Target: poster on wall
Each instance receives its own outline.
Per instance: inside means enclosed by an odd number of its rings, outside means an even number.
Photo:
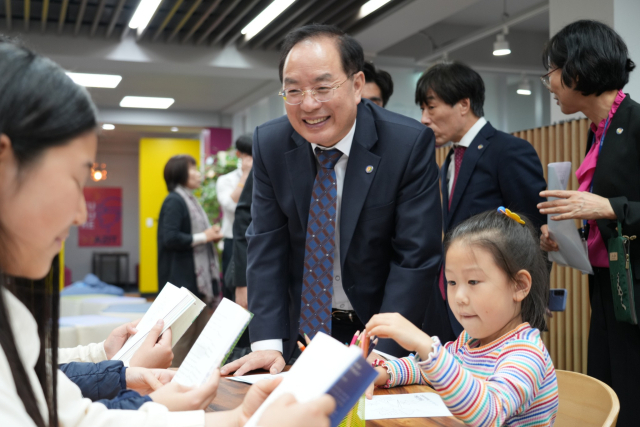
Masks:
[[[78,246],[121,246],[122,242],[122,188],[94,187],[85,187],[84,192],[87,209],[87,219],[84,225],[79,228],[79,239]]]

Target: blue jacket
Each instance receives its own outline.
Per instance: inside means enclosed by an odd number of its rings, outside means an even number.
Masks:
[[[151,401],[151,398],[147,396],[140,396],[137,392],[126,389],[126,368],[121,361],[105,361],[96,363],[73,362],[60,365],[59,369],[73,382],[81,389],[83,397],[88,398],[95,402],[99,402],[111,409],[129,409],[136,410],[146,402]]]
[[[421,325],[429,299],[433,296],[441,258],[441,210],[433,132],[419,122],[381,108],[364,98],[357,108],[357,121],[343,186],[340,220],[340,258],[343,287],[360,320],[366,324],[374,314],[382,312],[399,312],[417,326]],[[301,297],[307,223],[312,190],[316,173],[316,160],[310,143],[294,130],[286,116],[260,125],[253,135],[253,182],[252,222],[246,233],[248,244],[247,264],[248,304],[254,318],[249,327],[252,342],[270,339],[283,339],[285,361],[289,359],[296,345],[301,307]],[[407,353],[392,340],[381,340],[378,348],[387,353],[402,355]],[[440,296],[440,306],[446,318],[446,309]]]

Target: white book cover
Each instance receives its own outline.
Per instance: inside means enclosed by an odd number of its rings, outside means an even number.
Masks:
[[[173,380],[185,386],[199,386],[208,380],[214,370],[219,367],[225,361],[252,318],[252,314],[239,305],[227,299],[223,298],[181,365]]]

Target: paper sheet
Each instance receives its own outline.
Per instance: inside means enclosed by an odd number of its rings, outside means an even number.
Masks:
[[[180,289],[169,283],[167,283],[156,299],[136,327],[139,331],[135,335],[130,337],[111,360],[121,360],[125,363],[129,361],[135,352],[140,346],[158,320],[163,318],[164,322],[163,332],[191,306],[196,302],[194,298],[187,290],[180,288]]]
[[[197,386],[207,381],[215,368],[219,368],[221,364],[233,347],[251,319],[251,314],[236,303],[224,298],[218,306],[181,365],[173,380],[185,386]]]
[[[249,384],[255,384],[255,383],[265,379],[274,379],[278,377],[285,377],[289,372],[282,372],[276,375],[268,374],[261,374],[242,376],[232,377],[234,376],[226,377],[226,379],[238,382]]]
[[[389,419],[396,418],[438,417],[453,416],[442,400],[440,396],[435,393],[415,393],[410,394],[374,396],[372,400],[366,400],[365,407],[365,420]]]
[[[398,358],[389,354],[382,352],[378,350],[374,349],[373,352],[383,357],[387,360],[397,360]]]
[[[586,246],[576,228],[575,221],[571,219],[559,221],[555,221],[550,218],[554,215],[548,215],[547,221],[550,236],[558,245],[560,251],[554,252],[549,252],[549,260],[563,266],[568,266],[579,270],[584,274],[594,274],[588,256]],[[566,190],[571,171],[571,162],[560,162],[548,164],[548,190]],[[549,202],[557,198],[548,198]]]

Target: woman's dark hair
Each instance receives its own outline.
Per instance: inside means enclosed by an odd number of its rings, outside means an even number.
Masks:
[[[164,171],[164,177],[168,191],[173,191],[179,185],[186,186],[189,176],[189,166],[196,166],[196,161],[191,155],[177,155],[172,157],[171,157],[165,166]]]
[[[285,62],[288,55],[294,46],[303,41],[314,38],[327,37],[335,40],[339,50],[343,69],[348,77],[363,70],[364,66],[364,54],[361,45],[352,37],[335,26],[331,25],[311,24],[296,29],[287,34],[280,49],[279,76],[282,83],[283,79],[283,71]]]
[[[485,97],[485,88],[484,83],[480,75],[475,71],[466,65],[456,62],[435,64],[423,73],[417,83],[415,95],[415,101],[418,106],[427,105],[429,101],[428,96],[428,91],[431,90],[444,102],[448,105],[453,106],[458,102],[467,98],[470,100],[470,108],[474,115],[479,118],[484,116],[483,108]]]
[[[488,211],[469,218],[447,234],[444,242],[445,254],[453,242],[461,240],[467,245],[479,247],[490,252],[497,266],[503,270],[511,280],[516,281],[516,275],[521,270],[525,270],[530,273],[532,280],[531,288],[521,305],[521,313],[523,321],[527,322],[533,327],[544,331],[547,325],[545,316],[548,303],[550,285],[548,269],[542,252],[539,246],[538,234],[527,217],[519,214],[525,222],[524,226],[507,216],[496,211]]]
[[[593,94],[598,96],[607,91],[620,90],[628,83],[630,73],[635,67],[634,62],[628,58],[628,50],[624,41],[612,28],[600,22],[591,20],[579,20],[566,26],[550,39],[543,51],[542,58],[545,68],[550,71],[556,68],[561,69],[562,83],[586,96]]]
[[[30,166],[36,166],[37,159],[49,148],[66,144],[77,137],[96,128],[96,109],[85,89],[75,84],[57,64],[0,35],[0,135],[5,135],[10,139],[19,172]],[[45,279],[36,281],[9,277],[0,271],[0,344],[9,364],[18,394],[26,410],[37,427],[47,426],[40,411],[26,369],[19,356],[2,289],[7,288],[30,310],[37,323],[40,342],[40,353],[35,370],[46,399],[49,413],[48,425],[57,427],[57,362],[59,307],[59,294],[57,268],[54,259],[54,267]],[[0,257],[6,261],[11,259],[10,243],[0,217]]]
[[[388,72],[378,69],[372,62],[365,62],[364,67],[365,81],[368,83],[373,83],[379,86],[382,97],[383,108],[384,107],[393,93],[393,81],[391,76]]]
[[[252,141],[253,139],[251,134],[246,134],[240,136],[235,143],[236,150],[242,153],[247,155],[252,156]]]

